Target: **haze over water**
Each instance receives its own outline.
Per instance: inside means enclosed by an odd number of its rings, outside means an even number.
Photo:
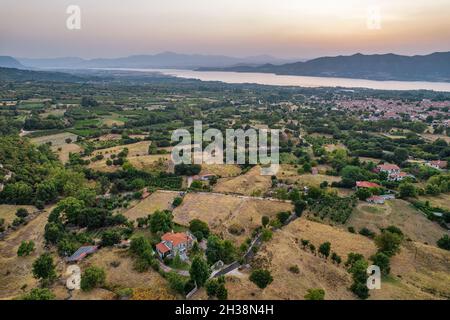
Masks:
[[[114,70],[134,71],[143,72],[157,72],[166,75],[189,79],[197,79],[203,81],[219,81],[227,83],[243,84],[244,83],[252,83],[265,85],[288,86],[311,87],[332,87],[355,88],[364,88],[386,90],[422,90],[420,89],[448,92],[450,92],[450,83],[440,82],[406,81],[380,81],[360,79],[323,77],[279,75],[266,73],[250,73],[230,72],[208,71],[179,70],[177,69],[142,69],[114,68]]]

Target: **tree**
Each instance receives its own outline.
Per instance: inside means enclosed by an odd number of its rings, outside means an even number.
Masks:
[[[33,288],[29,293],[24,295],[19,298],[22,300],[51,300],[55,299],[55,295],[47,288]]]
[[[179,197],[175,197],[172,203],[172,205],[174,208],[179,206],[179,204],[180,206],[183,200],[183,198]]]
[[[290,213],[288,212],[281,212],[277,213],[277,219],[283,224],[287,221],[290,216]]]
[[[102,245],[105,246],[112,246],[115,244],[119,243],[121,240],[121,236],[119,232],[115,230],[106,230],[102,235]]]
[[[342,261],[342,259],[337,253],[333,252],[331,256],[332,261],[339,265]]]
[[[294,204],[294,210],[297,217],[300,217],[305,209],[307,205],[305,201],[301,200],[296,200]]]
[[[194,235],[196,234],[194,233],[201,232],[203,237],[208,238],[210,233],[210,231],[207,223],[198,219],[194,219],[190,221],[189,225],[189,229]],[[198,240],[201,241],[201,239]]]
[[[365,188],[359,188],[356,192],[356,196],[357,196],[359,200],[364,201],[372,195],[372,194],[369,189]]]
[[[37,185],[36,190],[36,200],[44,202],[44,203],[48,203],[54,201],[58,196],[58,191],[56,186],[54,182],[52,181],[45,181]]]
[[[198,287],[202,287],[208,279],[210,274],[210,270],[206,261],[199,256],[195,256],[193,260],[191,266],[190,271],[189,271],[191,279],[196,283]]]
[[[413,184],[408,182],[403,182],[399,184],[399,194],[400,198],[416,197],[417,195],[417,190]]]
[[[132,239],[130,243],[130,252],[138,256],[141,256],[147,252],[152,252],[152,247],[148,239],[147,239],[143,236],[139,236],[137,237]]]
[[[27,210],[28,209],[22,208],[18,208],[16,212],[16,216],[20,218],[24,218],[28,216],[29,214]]]
[[[150,228],[153,233],[159,232],[159,231],[163,232],[167,232],[171,230],[173,227],[172,217],[172,213],[170,211],[166,210],[161,211],[157,210],[151,215],[150,220]]]
[[[331,245],[331,243],[329,242],[323,242],[319,247],[319,253],[321,254],[327,259],[330,253]]]
[[[271,240],[273,235],[271,230],[264,228],[266,229],[263,229],[261,236],[262,240],[266,242]]]
[[[93,289],[93,288],[100,287],[104,285],[106,279],[106,275],[105,271],[101,268],[96,267],[92,266],[93,267],[88,267],[82,275],[81,277],[81,281],[80,286],[83,291],[89,291]]]
[[[251,274],[249,278],[250,280],[256,284],[259,288],[263,289],[267,287],[273,280],[273,278],[269,270],[259,269],[255,269]]]
[[[395,161],[399,164],[407,160],[409,155],[408,150],[404,148],[396,148],[394,151],[394,157]]]
[[[29,241],[22,241],[18,249],[17,254],[19,256],[27,256],[31,254],[34,251],[35,247],[35,243],[31,240]]]
[[[269,225],[270,220],[271,219],[267,216],[262,216],[261,220],[263,227],[267,227],[268,223]]]
[[[353,258],[352,264],[349,269],[349,271],[352,275],[353,283],[350,289],[356,295],[361,299],[367,299],[369,295],[369,291],[367,287],[367,271],[368,263],[364,258],[359,255],[355,255]],[[350,260],[350,255],[349,258]]]
[[[228,296],[228,292],[224,284],[225,283],[220,283],[218,289],[217,287],[216,295],[219,300],[227,300]]]
[[[371,256],[370,260],[374,263],[373,264],[379,267],[382,273],[382,274],[387,275],[390,273],[390,260],[389,256],[388,256],[382,252],[379,252],[372,256]]]
[[[53,264],[53,260],[52,256],[48,253],[44,253],[34,261],[32,267],[33,276],[37,279],[40,279],[41,281],[51,283],[52,281],[56,279],[55,265]]]
[[[403,237],[397,233],[392,232],[387,230],[383,230],[383,232],[379,235],[375,237],[375,243],[378,248],[379,252],[383,253],[389,257],[391,257],[397,253],[400,249],[400,245],[402,241]]]
[[[208,263],[212,264],[220,260],[225,263],[229,263],[233,261],[236,253],[236,249],[231,241],[227,240],[222,240],[215,235],[209,235],[207,243],[207,248],[205,253],[207,258]]]
[[[450,237],[447,235],[445,235],[441,237],[437,242],[438,247],[445,250],[450,250]]]
[[[217,280],[215,279],[211,279],[206,282],[206,290],[208,297],[212,297],[216,296],[217,290],[219,286],[219,284]]]
[[[309,289],[307,290],[307,294],[303,297],[307,300],[324,300],[325,295],[325,291],[323,289],[317,288],[315,289]]]

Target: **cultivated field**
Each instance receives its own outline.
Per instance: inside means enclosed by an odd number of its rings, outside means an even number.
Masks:
[[[187,226],[191,220],[198,219],[205,221],[213,232],[219,234],[228,239],[233,239],[236,243],[240,243],[244,241],[246,237],[250,236],[252,231],[257,227],[261,225],[261,218],[265,215],[271,217],[282,211],[290,211],[293,209],[292,204],[280,201],[275,201],[271,200],[210,193],[188,193],[184,198],[183,203],[174,210],[174,222]],[[241,234],[234,234],[230,233],[230,228],[241,230]]]
[[[348,226],[353,226],[358,232],[361,228],[366,227],[375,232],[379,232],[379,228],[384,228],[393,225],[398,227],[410,238],[415,241],[435,246],[437,241],[446,231],[436,223],[429,220],[419,211],[412,207],[408,202],[398,199],[387,201],[384,205],[379,205],[360,202],[345,225]]]
[[[236,177],[219,179],[218,183],[214,187],[214,192],[226,193],[230,193],[246,195],[262,195],[270,189],[271,185],[271,176],[264,176],[260,174],[260,166],[255,166],[245,174]]]
[[[165,191],[156,191],[148,197],[140,202],[130,209],[123,213],[126,217],[132,220],[135,220],[140,217],[147,217],[148,215],[153,213],[157,210],[164,210],[172,208],[172,203],[175,197],[179,195],[179,192]]]

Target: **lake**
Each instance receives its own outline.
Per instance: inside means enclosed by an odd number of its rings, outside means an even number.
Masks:
[[[232,84],[238,84],[249,83],[267,85],[310,87],[333,87],[356,88],[365,88],[387,90],[417,90],[424,89],[429,90],[450,92],[450,83],[440,82],[404,81],[380,81],[359,79],[343,78],[280,75],[264,73],[247,73],[229,72],[184,70],[174,69],[141,69],[119,68],[114,68],[114,70],[134,71],[145,72],[158,72],[162,74],[183,78],[192,79],[197,79],[203,81],[219,81]]]

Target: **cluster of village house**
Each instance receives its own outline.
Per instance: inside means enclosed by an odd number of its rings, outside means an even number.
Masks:
[[[389,181],[402,181],[405,177],[410,177],[414,178],[414,176],[410,174],[401,171],[401,170],[397,165],[393,164],[380,164],[373,170],[378,173],[385,172]],[[386,194],[384,195],[375,195],[370,197],[365,200],[370,203],[383,204],[385,200],[396,198],[394,194]],[[426,165],[435,169],[442,170],[447,168],[447,161],[436,160],[427,162]],[[367,181],[356,181],[356,188],[381,188],[381,186],[376,183],[371,182]]]
[[[362,116],[364,120],[375,121],[385,119],[401,119],[404,114],[408,115],[411,120],[424,121],[430,116],[434,118],[440,118],[440,120],[434,120],[433,124],[438,125],[442,125],[446,127],[450,127],[450,121],[448,118],[448,107],[450,107],[450,101],[433,101],[425,99],[420,102],[405,102],[398,100],[369,99],[363,100],[344,99],[336,101],[337,106],[336,110],[347,110],[351,112],[358,111],[364,111],[369,112],[369,116]]]

